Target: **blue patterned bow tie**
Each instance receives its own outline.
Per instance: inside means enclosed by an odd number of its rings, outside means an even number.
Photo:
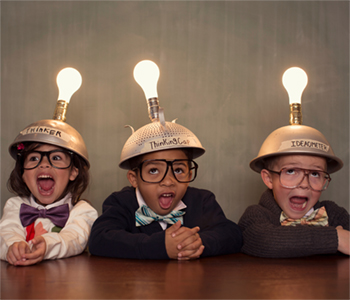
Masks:
[[[20,209],[20,218],[23,228],[33,223],[36,219],[41,218],[47,218],[51,220],[56,226],[63,228],[68,220],[69,214],[69,208],[68,204],[61,205],[50,209],[38,209],[28,205],[22,202]]]
[[[182,217],[185,213],[185,211],[175,211],[175,210],[170,213],[166,215],[159,215],[153,212],[148,206],[144,205],[143,205],[135,212],[136,226],[144,226],[149,224],[153,222],[154,221],[163,221],[171,225],[176,223],[176,222],[180,220],[182,225],[183,223],[183,217]]]

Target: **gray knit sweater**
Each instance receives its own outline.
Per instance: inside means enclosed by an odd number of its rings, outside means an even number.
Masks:
[[[282,210],[274,199],[272,191],[268,189],[262,195],[258,205],[253,205],[248,207],[240,219],[238,224],[243,232],[243,243],[242,252],[254,256],[274,258],[299,257],[320,254],[330,254],[337,253],[338,241],[336,226],[341,225],[344,229],[349,230],[349,213],[343,208],[331,201],[316,202],[315,209],[325,206],[329,219],[329,227],[323,227],[303,225],[295,226],[281,226],[279,219]]]

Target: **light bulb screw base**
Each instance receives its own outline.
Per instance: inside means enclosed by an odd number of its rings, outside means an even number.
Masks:
[[[301,104],[299,103],[292,103],[294,104],[290,104],[290,111],[289,124],[292,125],[301,125],[302,123],[302,119]]]
[[[149,117],[152,122],[159,121],[159,103],[158,98],[151,98],[147,100],[148,107],[148,111]]]
[[[58,100],[56,106],[53,117],[54,120],[58,120],[64,122],[66,121],[66,116],[67,108],[69,103],[63,100]]]

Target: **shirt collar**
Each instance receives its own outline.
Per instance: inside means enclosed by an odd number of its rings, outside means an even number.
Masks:
[[[69,210],[73,209],[72,208],[71,199],[71,193],[68,193],[65,197],[51,204],[44,206],[36,202],[33,195],[31,193],[30,200],[30,205],[35,208],[40,209],[50,209],[50,208],[59,206],[64,204],[68,204],[69,206]]]

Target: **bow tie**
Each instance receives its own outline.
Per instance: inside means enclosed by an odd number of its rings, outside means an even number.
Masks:
[[[163,221],[171,225],[176,223],[179,219],[181,222],[182,225],[183,223],[183,217],[182,217],[185,213],[185,211],[177,211],[175,210],[170,213],[166,215],[159,215],[153,212],[148,206],[144,205],[143,205],[135,212],[136,226],[142,226],[147,225],[153,222],[154,221]]]
[[[20,209],[20,219],[23,227],[26,227],[34,222],[39,218],[47,218],[51,220],[56,226],[63,228],[68,220],[69,214],[69,208],[68,204],[61,205],[50,209],[38,209],[23,203],[22,202]]]
[[[322,207],[314,211],[309,216],[298,219],[292,219],[290,218],[282,211],[280,218],[281,225],[284,226],[295,226],[300,224],[300,225],[321,226],[328,226],[328,216],[325,207]]]

